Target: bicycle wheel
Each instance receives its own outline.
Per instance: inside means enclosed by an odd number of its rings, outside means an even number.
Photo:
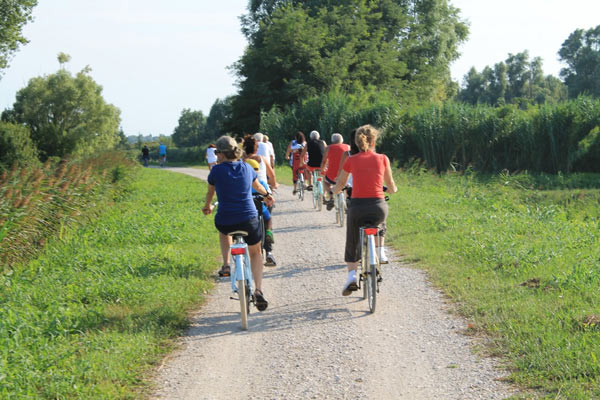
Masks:
[[[318,194],[317,186],[315,183],[313,186],[313,193],[312,198],[313,208],[315,209],[317,208],[317,204]]]
[[[372,238],[368,238],[369,242],[367,245],[368,250],[367,259],[367,280],[366,284],[367,288],[367,295],[370,313],[375,313],[376,304],[377,282],[377,274],[376,263],[371,263],[371,252],[375,249],[371,242]]]
[[[323,187],[321,182],[318,182],[317,189],[318,189],[317,202],[317,209],[318,211],[322,211],[323,203]]]
[[[304,179],[302,174],[300,174],[298,181],[298,196],[301,201],[305,200],[304,199]]]
[[[368,298],[367,270],[368,263],[367,252],[367,239],[363,233],[361,244],[361,271],[360,278],[362,286],[363,292],[363,300]]]
[[[262,235],[261,244],[261,254],[264,255],[264,249],[266,234],[266,228],[264,218],[262,214],[259,216],[260,227]]]
[[[237,286],[237,291],[240,303],[241,322],[241,326],[243,330],[248,330],[248,317],[249,305],[247,299],[247,290],[249,290],[246,284],[246,280],[244,277],[244,260],[242,255],[235,255],[236,278],[241,278],[236,280]]]

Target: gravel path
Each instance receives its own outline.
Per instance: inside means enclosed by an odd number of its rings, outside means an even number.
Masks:
[[[343,255],[345,230],[336,226],[333,211],[313,212],[310,197],[302,202],[292,196],[290,187],[283,186],[279,188],[274,216],[275,254],[278,264],[275,268],[265,268],[264,291],[270,305],[266,312],[251,311],[248,332],[240,331],[239,302],[230,300],[230,279],[221,279],[203,307],[193,317],[191,326],[182,339],[181,349],[170,356],[157,373],[154,398],[167,399],[475,399],[504,399],[516,392],[498,379],[506,374],[495,366],[495,359],[477,356],[473,351],[476,344],[473,338],[461,334],[467,323],[452,314],[441,293],[432,287],[423,272],[412,268],[390,253],[391,263],[384,266],[382,287],[377,299],[377,311],[373,314],[368,313],[368,305],[356,294],[343,298],[340,293],[346,277]],[[203,178],[207,176],[207,170],[171,168],[176,171]]]

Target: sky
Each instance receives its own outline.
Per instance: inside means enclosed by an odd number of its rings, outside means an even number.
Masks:
[[[40,0],[34,11],[34,21],[25,26],[23,33],[30,42],[16,53],[0,80],[0,111],[13,106],[16,92],[26,86],[30,78],[54,73],[58,70],[57,53],[64,52],[72,57],[66,68],[75,74],[89,64],[92,78],[102,86],[105,100],[121,109],[122,126],[126,135],[171,135],[183,109],[202,110],[206,116],[215,100],[237,93],[236,78],[228,68],[242,55],[247,43],[240,30],[239,16],[246,12],[247,0],[102,0]],[[557,76],[564,66],[559,62],[557,52],[564,41],[576,28],[587,29],[600,25],[600,0],[448,0],[461,11],[460,16],[470,23],[470,37],[459,49],[462,55],[451,67],[452,77],[459,82],[473,65],[479,71],[506,59],[509,54],[528,50],[531,57],[543,57],[545,73]]]

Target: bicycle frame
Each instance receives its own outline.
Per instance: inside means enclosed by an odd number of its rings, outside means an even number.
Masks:
[[[312,171],[313,183],[313,206],[319,211],[323,210],[322,209],[323,198],[324,194],[322,178],[320,174],[320,169],[316,169]]]
[[[230,274],[232,289],[233,292],[239,294],[236,282],[242,280],[246,280],[251,293],[253,293],[253,280],[249,255],[248,247],[242,237],[236,237],[235,242],[231,245],[230,249],[232,260],[235,262],[231,263],[235,266],[235,271]]]

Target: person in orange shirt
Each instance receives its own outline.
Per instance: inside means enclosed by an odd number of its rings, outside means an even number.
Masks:
[[[326,200],[327,210],[331,210],[334,206],[334,202],[331,190],[331,186],[336,184],[336,181],[342,155],[350,150],[350,146],[344,144],[342,135],[338,133],[334,133],[331,138],[332,144],[326,148],[320,168],[322,175],[325,174],[324,186],[325,192],[329,194],[329,200]]]
[[[353,183],[352,200],[348,207],[346,240],[344,260],[347,264],[348,274],[346,282],[343,288],[342,295],[347,296],[358,289],[356,270],[360,261],[359,248],[359,229],[367,220],[378,225],[384,223],[387,217],[388,211],[383,188],[384,181],[389,193],[397,193],[397,188],[393,178],[390,163],[388,157],[375,151],[376,142],[380,132],[370,125],[363,125],[356,130],[355,140],[360,152],[347,158],[337,179],[337,183],[333,189],[334,194],[340,193],[346,184],[350,173],[353,177]]]

